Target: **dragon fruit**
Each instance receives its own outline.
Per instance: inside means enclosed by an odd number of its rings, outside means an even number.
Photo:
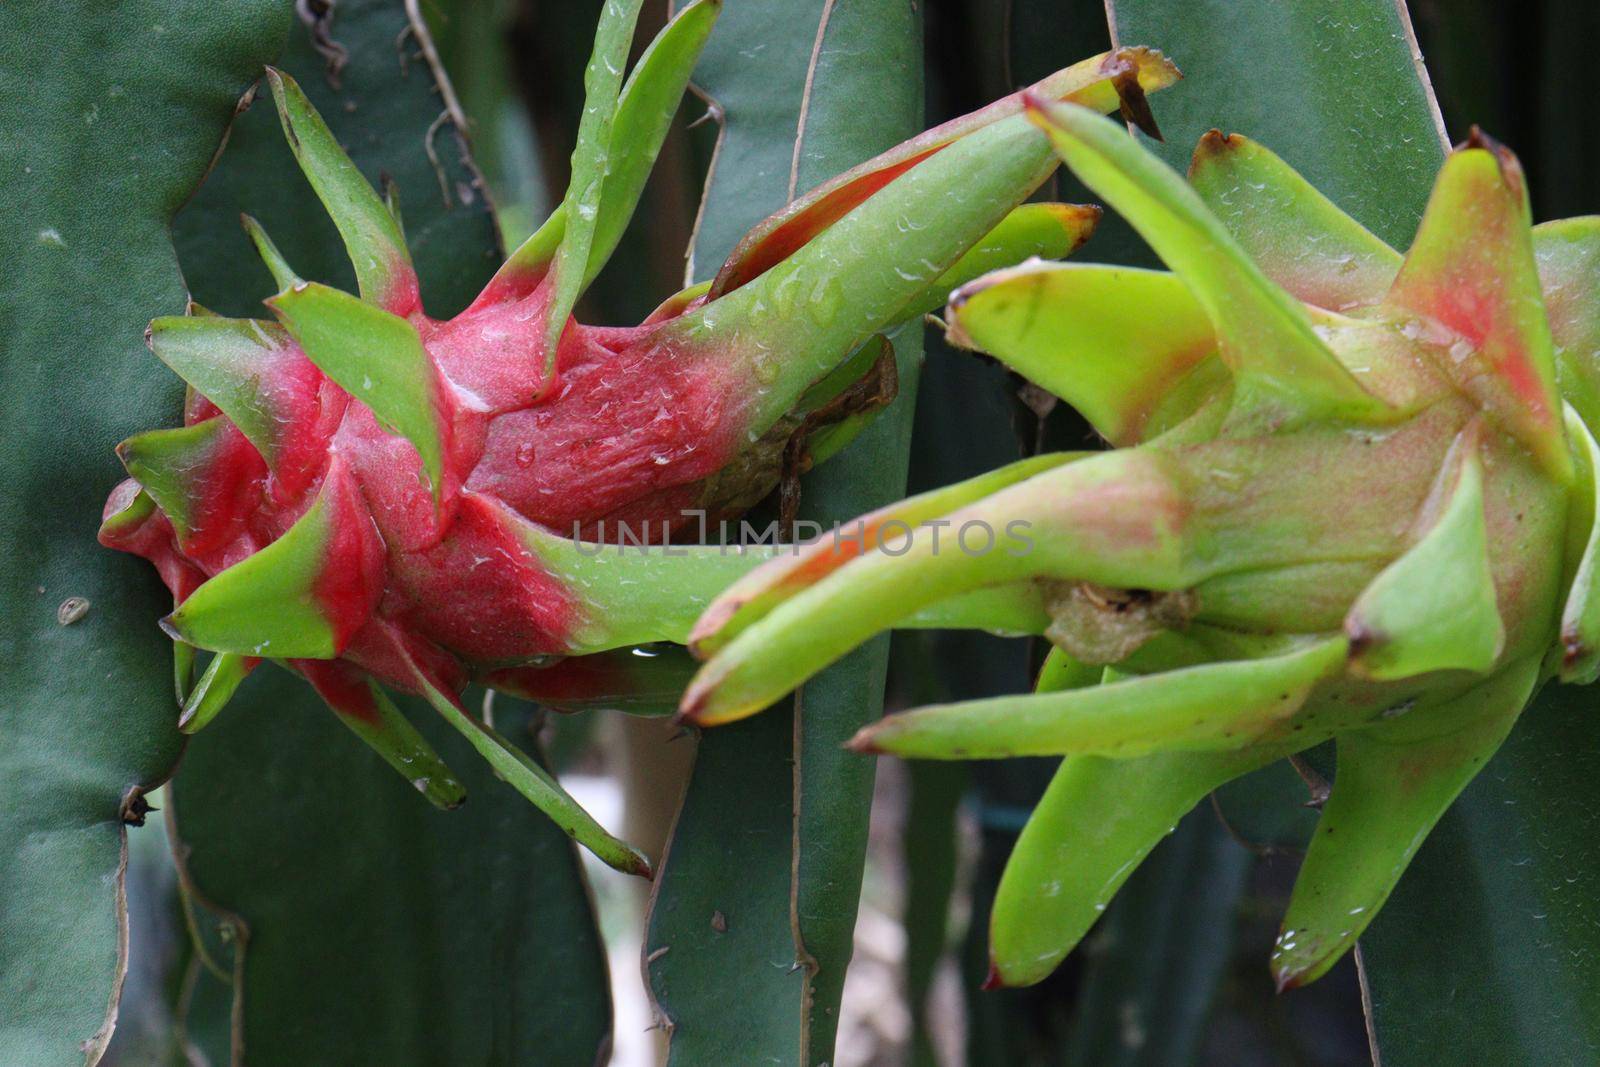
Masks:
[[[755,556],[702,548],[625,554],[596,551],[610,533],[661,543],[756,503],[789,471],[819,460],[892,393],[893,354],[878,333],[937,305],[950,286],[1031,254],[1066,255],[1089,234],[1099,210],[1058,204],[1019,205],[1057,163],[1014,97],[922,135],[810,193],[752,231],[712,282],[676,294],[637,328],[590,327],[570,321],[570,309],[618,243],[720,5],[701,0],[673,19],[621,84],[638,5],[606,5],[589,67],[571,189],[549,221],[514,253],[469,308],[447,321],[425,315],[398,215],[361,176],[292,78],[267,72],[287,140],[313,189],[335,221],[356,269],[360,297],[299,278],[253,221],[245,225],[282,290],[266,302],[278,321],[225,319],[203,313],[154,320],[147,338],[155,354],[191,385],[182,427],[139,434],[118,447],[130,477],[110,495],[100,536],[104,544],[150,558],[178,602],[163,626],[180,645],[181,728],[203,727],[261,659],[283,662],[304,675],[346,723],[439,806],[461,801],[460,785],[379,684],[425,696],[511,783],[614,867],[648,874],[645,857],[605,833],[539,766],[464,708],[457,694],[473,678],[520,693],[592,699],[628,679],[626,646],[682,639],[711,595],[749,567]],[[1055,74],[1038,88],[1051,96],[1141,114],[1144,90],[1165,86],[1176,74],[1156,53],[1121,49]],[[187,684],[193,648],[215,653],[199,682]]]
[[[996,610],[990,626],[1046,633],[1053,647],[1035,693],[915,709],[868,726],[851,744],[859,751],[933,758],[1065,757],[1009,860],[991,916],[992,985],[1032,984],[1055,969],[1149,850],[1211,789],[1332,738],[1338,765],[1271,958],[1280,989],[1317,979],[1356,942],[1439,817],[1494,753],[1543,682],[1591,683],[1600,671],[1600,528],[1596,514],[1600,364],[1600,217],[1532,225],[1523,172],[1513,154],[1477,131],[1445,161],[1413,244],[1403,257],[1362,228],[1263,146],[1213,131],[1200,142],[1186,183],[1113,123],[1076,106],[1030,97],[1026,107],[1077,176],[1131,223],[1172,272],[1034,262],[997,272],[955,291],[946,310],[950,338],[990,354],[1075,407],[1114,448],[1037,458],[874,512],[849,534],[752,571],[712,604],[691,637],[708,661],[681,703],[688,720],[711,725],[752,713],[864,639],[941,598],[986,588]]]

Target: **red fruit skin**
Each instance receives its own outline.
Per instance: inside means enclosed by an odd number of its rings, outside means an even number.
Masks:
[[[361,671],[342,661],[312,660],[291,660],[290,664],[304,675],[328,705],[343,715],[375,727],[381,723],[381,717],[366,677]]]
[[[556,389],[538,401],[547,288],[542,282],[496,301],[489,294],[451,321],[410,315],[440,376],[439,419],[445,428],[446,462],[437,502],[412,444],[384,428],[371,410],[339,387],[292,345],[259,368],[259,389],[283,425],[271,464],[236,430],[203,477],[204,535],[180,543],[158,510],[133,529],[103,528],[104,544],[150,558],[179,602],[199,584],[280,538],[321,494],[332,502],[333,532],[313,591],[345,657],[404,690],[416,687],[396,648],[450,682],[465,681],[466,669],[515,664],[566,652],[583,616],[580,600],[524,547],[513,528],[516,516],[568,537],[617,539],[619,522],[645,541],[658,542],[698,520],[682,512],[700,507],[721,514],[705,484],[751,440],[745,424],[749,393],[735,361],[688,349],[666,329],[677,316],[634,328],[593,328],[569,321],[558,351]],[[227,418],[204,397],[192,396],[185,422]],[[135,489],[122,487],[113,498],[126,504]]]
[[[378,605],[385,583],[385,548],[357,487],[341,461],[331,466],[322,495],[332,513],[331,536],[325,548],[327,563],[321,570],[312,586],[312,594],[333,630],[336,647],[343,649],[362,628]]]

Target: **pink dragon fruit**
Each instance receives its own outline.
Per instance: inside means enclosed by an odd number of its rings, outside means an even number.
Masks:
[[[282,290],[267,301],[277,321],[223,319],[199,313],[152,322],[152,351],[191,385],[182,428],[143,432],[118,447],[130,476],[109,498],[100,540],[153,561],[179,604],[163,625],[178,643],[216,653],[182,709],[183,729],[203,726],[261,658],[285,662],[306,676],[342,719],[438,805],[459,803],[462,788],[377,684],[425,695],[515,786],[614,866],[648,873],[644,857],[604,833],[535,763],[462,708],[457,693],[473,677],[524,692],[604,689],[603,671],[545,670],[552,661],[653,641],[680,640],[709,597],[749,567],[751,558],[710,548],[623,555],[592,550],[619,526],[656,543],[683,536],[685,524],[738,514],[770,492],[791,465],[824,457],[887,392],[880,385],[894,364],[878,333],[937,305],[953,285],[1030,254],[1066,255],[1091,232],[1098,210],[1057,204],[1019,205],[1056,165],[1046,139],[1024,119],[1017,96],[924,134],[821,187],[752,230],[712,282],[678,293],[636,328],[590,327],[570,320],[570,308],[616,246],[719,6],[704,0],[678,14],[620,85],[632,21],[607,7],[586,81],[589,94],[566,200],[461,314],[441,321],[425,314],[398,218],[359,173],[292,79],[267,72],[287,139],[314,190],[335,220],[356,269],[360,297],[298,278],[255,224],[246,225]],[[1057,73],[1036,88],[1052,98],[1133,111],[1176,74],[1157,54],[1124,48]]]

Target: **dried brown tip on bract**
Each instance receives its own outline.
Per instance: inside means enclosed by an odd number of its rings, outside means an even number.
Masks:
[[[1212,158],[1227,152],[1235,151],[1242,147],[1246,139],[1237,134],[1224,132],[1217,128],[1212,128],[1201,137],[1192,155],[1187,174],[1192,178],[1200,166]]]
[[[954,347],[970,350],[976,347],[973,340],[962,325],[958,314],[970,297],[969,286],[963,286],[952,293],[948,301],[944,326],[946,343]]]
[[[1276,993],[1280,995],[1300,988],[1306,984],[1307,969],[1286,970],[1280,971],[1275,969],[1272,973]]]
[[[1564,628],[1561,637],[1563,654],[1562,663],[1563,669],[1570,670],[1591,653],[1591,649],[1574,626]]]
[[[1346,623],[1345,630],[1348,641],[1348,660],[1353,661],[1358,660],[1366,651],[1382,642],[1386,637],[1358,620],[1351,620]]]
[[[1454,147],[1456,151],[1471,149],[1482,149],[1490,152],[1496,160],[1503,178],[1512,189],[1521,195],[1525,181],[1520,161],[1509,148],[1474,124],[1470,128],[1468,137]]]
[[[131,826],[144,826],[148,812],[158,810],[151,806],[142,787],[134,786],[126,793],[120,806],[119,819],[123,824]]]
[[[1113,76],[1111,83],[1121,103],[1120,111],[1124,121],[1140,130],[1158,142],[1165,142],[1150,107],[1145,93],[1139,81],[1138,69],[1136,65],[1130,69],[1126,68]]]
[[[876,745],[872,738],[873,725],[860,728],[854,736],[844,743],[842,747],[855,753],[867,755],[883,755],[883,750]]]

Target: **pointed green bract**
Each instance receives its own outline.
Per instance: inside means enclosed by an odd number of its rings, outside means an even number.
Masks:
[[[376,682],[348,663],[336,661],[298,661],[291,665],[304,675],[337,718],[437,808],[454,809],[466,799],[466,790],[438,754]]]
[[[398,184],[386,173],[382,178],[382,198],[384,205],[404,241],[404,222]]]
[[[194,668],[197,650],[192,646],[180,641],[172,641],[174,691],[180,707],[187,702],[194,678]]]
[[[1418,316],[1462,339],[1464,362],[1453,368],[1457,383],[1538,456],[1552,475],[1565,480],[1571,472],[1557,391],[1552,339],[1533,253],[1527,195],[1521,169],[1509,152],[1488,142],[1474,142],[1450,155],[1438,176],[1417,236],[1386,299],[1391,306]]]
[[[634,212],[654,163],[680,104],[693,69],[720,12],[722,0],[699,0],[683,8],[649,45],[621,88],[610,136],[609,152],[583,284],[585,289],[608,261]],[[563,203],[507,260],[485,291],[517,291],[544,274],[566,231],[567,207]]]
[[[951,342],[992,354],[1018,373],[1068,402],[1115,446],[1146,439],[1188,413],[1216,387],[1226,387],[1226,378],[1197,369],[1218,350],[1211,320],[1183,282],[1171,273],[1119,267],[1038,263],[995,272],[953,294],[947,315]]]
[[[954,290],[988,273],[1035,257],[1047,260],[1062,259],[1075,251],[1092,235],[1102,213],[1098,207],[1056,203],[1028,203],[1015,208],[992,230],[910,304],[906,317],[920,316],[942,307]]]
[[[179,729],[188,734],[196,733],[210,723],[229,701],[256,664],[254,659],[235,653],[217,653],[213,657],[206,670],[184,700],[178,723]]]
[[[706,612],[695,625],[687,641],[699,655],[709,656],[729,644],[738,634],[767,615],[776,605],[814,584],[862,554],[874,550],[885,541],[999,490],[1071,461],[1079,454],[1032,457],[957,484],[930,491],[883,508],[842,527],[838,536],[823,536],[811,545],[790,547],[759,569],[725,587],[716,598],[714,609]]]
[[[401,317],[320,283],[303,283],[267,301],[312,362],[362,404],[367,405],[382,425],[406,438],[417,451],[437,504],[444,490],[444,465],[449,433],[449,387],[436,370],[415,327]]]
[[[888,531],[877,548],[788,596],[737,636],[704,667],[684,696],[682,715],[703,726],[732,721],[755,713],[871,636],[896,625],[925,608],[977,590],[1040,577],[1081,580],[1116,587],[1160,590],[1185,588],[1202,574],[1184,551],[1183,502],[1171,468],[1159,455],[1123,450],[1099,454],[1051,469],[951,513],[941,542],[932,527]],[[972,527],[984,534],[980,542],[961,549],[962,531]],[[1048,536],[1033,529],[1037,520],[1047,520]]]
[[[1092,190],[1125,216],[1164,261],[1182,278],[1214,323],[1222,355],[1239,379],[1236,401],[1275,419],[1312,416],[1386,422],[1394,417],[1387,404],[1367,392],[1316,335],[1303,308],[1267,278],[1182,179],[1136,143],[1123,128],[1084,108],[1034,99],[1029,113],[1049,134],[1060,156]]]
[[[1284,732],[1315,684],[1334,675],[1343,665],[1348,647],[1344,639],[1323,639],[1282,655],[1255,660],[1214,663],[1063,691],[930,706],[892,715],[864,729],[851,743],[856,750],[889,753],[904,757],[978,759],[1044,755],[1093,754],[1129,758],[1169,749],[1198,751],[1239,749]]]
[[[1447,669],[1486,671],[1493,667],[1505,643],[1505,629],[1499,614],[1488,546],[1478,428],[1473,425],[1458,438],[1443,476],[1447,483],[1434,493],[1443,502],[1432,524],[1406,553],[1384,570],[1360,596],[1350,611],[1345,627],[1352,643],[1352,666],[1373,679],[1394,680]]]
[[[1212,130],[1201,139],[1191,163],[1187,179],[1205,204],[1269,278],[1299,300],[1335,311],[1378,301],[1384,294],[1401,266],[1401,256],[1340,209],[1274,153],[1246,137]]]
[[[1174,753],[1124,760],[1095,756],[1070,756],[1064,759],[1017,840],[1000,881],[990,920],[990,974],[988,986],[1026,986],[1046,978],[1081,940],[1137,866],[1191,808],[1216,787],[1271,760],[1271,756],[1255,749],[1228,753]]]
[[[1050,693],[1077,689],[1100,683],[1105,676],[1105,669],[1100,666],[1086,663],[1077,659],[1059,647],[1051,646],[1035,680],[1034,691],[1038,693]]]
[[[710,292],[714,299],[740,287],[769,270],[872,197],[886,185],[911,169],[921,167],[954,144],[1022,111],[1022,93],[1014,93],[986,107],[931,129],[809,190],[748,232],[739,242],[720,269]],[[1087,59],[1052,74],[1032,87],[1032,91],[1047,99],[1069,100],[1103,111],[1109,111],[1173,84],[1179,77],[1177,69],[1158,52],[1142,48],[1123,48]]]
[[[653,871],[648,858],[630,845],[612,835],[575,801],[553,776],[531,757],[483,722],[467,713],[456,696],[442,687],[413,662],[414,680],[429,702],[491,765],[510,786],[544,812],[576,841],[613,869],[650,878]]]
[[[375,603],[380,587],[382,545],[343,468],[335,464],[310,508],[277,540],[206,581],[161,623],[173,638],[213,651],[282,658],[334,659]]]
[[[1349,949],[1388,896],[1432,826],[1500,746],[1535,688],[1540,669],[1538,656],[1512,665],[1433,714],[1446,713],[1468,721],[1446,734],[1417,736],[1415,726],[1403,719],[1339,736],[1336,778],[1297,880],[1271,962],[1280,989],[1297,987],[1318,978]]]
[[[500,506],[504,521],[544,568],[575,594],[585,619],[567,639],[572,653],[578,654],[659,641],[685,643],[692,625],[712,599],[731,583],[780,551],[777,545],[738,546],[638,545],[580,542],[547,531]]]
[[[274,393],[272,381],[286,361],[295,358],[292,340],[278,324],[251,319],[186,316],[158,318],[151,323],[149,338],[152,351],[177,374],[220,409],[261,454],[271,468],[277,470],[288,445],[287,435],[293,431],[294,412],[287,410],[284,398]]]
[[[136,530],[157,511],[155,501],[131,478],[129,483],[124,483],[108,503],[108,512],[102,516],[100,535],[114,538],[130,531]]]
[[[1586,216],[1543,223],[1532,228],[1534,251],[1544,303],[1556,352],[1556,370],[1560,396],[1576,409],[1588,426],[1600,426],[1600,329],[1600,216]]]
[[[353,265],[362,298],[400,316],[409,316],[420,309],[418,283],[406,243],[394,216],[340,145],[294,79],[270,67],[267,73],[284,131],[296,159],[340,233]]]
[[[1570,522],[1579,534],[1581,543],[1576,570],[1571,582],[1562,614],[1560,636],[1562,653],[1559,672],[1562,682],[1590,685],[1600,676],[1600,505],[1600,447],[1582,419],[1569,407],[1566,414],[1567,431],[1572,441],[1576,472]]]
[[[203,532],[202,526],[208,518],[207,497],[216,491],[214,481],[208,477],[221,455],[231,428],[223,419],[209,419],[190,426],[143,432],[118,445],[117,452],[128,472],[169,519],[180,542],[187,542]]]
[[[554,258],[544,338],[545,362],[537,396],[545,396],[555,387],[557,350],[569,316],[588,279],[613,146],[613,134],[621,82],[642,0],[605,0],[585,76],[585,101],[571,162],[571,177],[562,205],[564,231]]]
[[[840,222],[811,237],[798,251],[745,284],[710,301],[662,327],[662,344],[715,353],[763,384],[748,404],[746,417],[753,432],[761,433],[791,411],[801,396],[876,333],[901,320],[914,303],[1046,178],[1056,164],[1044,139],[1020,116],[1011,116],[962,137],[881,188]],[[960,188],[961,196],[929,195],[929,190]],[[886,246],[897,249],[894,258],[880,254]]]
[[[301,283],[303,279],[290,267],[275,244],[258,221],[248,214],[242,214],[241,221],[243,227],[272,276],[280,292]]]

